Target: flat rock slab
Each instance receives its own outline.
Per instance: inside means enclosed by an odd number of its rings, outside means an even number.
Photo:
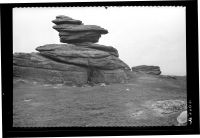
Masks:
[[[81,50],[83,51],[85,50],[92,49],[101,51],[110,53],[110,55],[115,55],[113,56],[119,57],[119,55],[117,49],[115,49],[115,48],[111,46],[107,46],[98,44],[90,43],[76,43],[74,44],[48,44],[41,46],[37,47],[36,50],[41,52],[42,51],[52,51],[57,49],[58,48],[64,50],[66,50],[68,48],[69,51],[71,49],[79,51]]]
[[[121,69],[128,70],[130,69],[128,65],[126,64],[121,60],[117,57],[112,54],[108,53],[110,52],[103,51],[104,49],[98,50],[99,49],[101,49],[97,46],[98,48],[81,47],[70,45],[61,45],[54,44],[50,45],[47,45],[36,48],[40,53],[40,54],[44,56],[55,60],[60,62],[82,66],[89,68],[91,68],[91,67],[100,69],[104,70],[108,70]]]
[[[56,44],[54,45],[47,45],[36,48],[36,50],[38,50],[42,55],[44,51],[44,53],[53,54],[53,52],[57,54],[57,56],[69,57],[74,58],[98,58],[110,56],[111,55],[107,52],[97,50],[89,48],[79,47],[77,47],[73,45],[58,45],[60,44],[56,45]]]
[[[78,25],[64,24],[60,24],[62,25],[57,25],[53,26],[54,29],[60,32],[60,31],[63,32],[96,32],[100,34],[107,34],[108,32],[107,30],[99,26],[95,25]]]
[[[73,19],[70,17],[63,15],[60,15],[56,16],[56,19],[52,21],[54,23],[58,25],[61,24],[72,24],[81,25],[82,23],[82,21]]]

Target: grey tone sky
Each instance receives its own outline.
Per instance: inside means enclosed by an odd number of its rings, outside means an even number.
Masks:
[[[91,25],[98,25],[108,30],[109,33],[101,37],[98,43],[101,44],[115,47],[119,52],[120,58],[131,67],[139,65],[157,65],[161,67],[162,74],[171,75],[186,75],[186,40],[185,17],[185,7],[109,7],[106,9],[103,7],[60,7],[58,8],[17,8],[13,9],[13,52],[35,52],[35,48],[46,44],[59,43],[59,39],[58,32],[51,27],[54,25],[51,21],[58,15],[64,15],[83,21],[84,24]]]

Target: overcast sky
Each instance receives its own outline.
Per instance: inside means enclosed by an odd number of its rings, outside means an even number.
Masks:
[[[186,34],[185,11],[185,7],[109,7],[106,9],[103,7],[62,7],[57,8],[13,8],[13,52],[35,52],[36,47],[48,44],[60,43],[59,39],[58,32],[51,27],[54,25],[51,21],[58,15],[64,15],[80,20],[85,24],[90,25],[97,25],[107,29],[109,33],[101,36],[98,43],[101,44],[114,47],[118,50],[120,59],[121,59],[131,67],[139,65],[155,65],[161,67],[162,74],[169,75],[186,75]]]

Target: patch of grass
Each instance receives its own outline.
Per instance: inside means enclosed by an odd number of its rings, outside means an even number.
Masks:
[[[139,80],[139,76],[133,81],[128,82],[130,83],[120,84],[112,84],[102,87],[98,85],[91,87],[82,87],[60,86],[55,88],[53,85],[44,86],[44,84],[29,84],[25,83],[15,84],[13,91],[13,127],[43,127],[66,126],[166,126],[175,125],[175,121],[178,114],[158,116],[156,116],[152,110],[147,108],[144,103],[148,101],[156,101],[172,99],[186,100],[186,93],[185,80],[156,78],[142,79]],[[128,114],[136,111],[135,109],[144,113],[147,117],[136,119]]]

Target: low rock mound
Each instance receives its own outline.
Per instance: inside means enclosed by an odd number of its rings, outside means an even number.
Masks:
[[[136,72],[147,73],[145,74],[159,75],[161,74],[161,71],[159,66],[154,66],[140,65],[142,66],[138,66],[132,67],[132,71]]]

